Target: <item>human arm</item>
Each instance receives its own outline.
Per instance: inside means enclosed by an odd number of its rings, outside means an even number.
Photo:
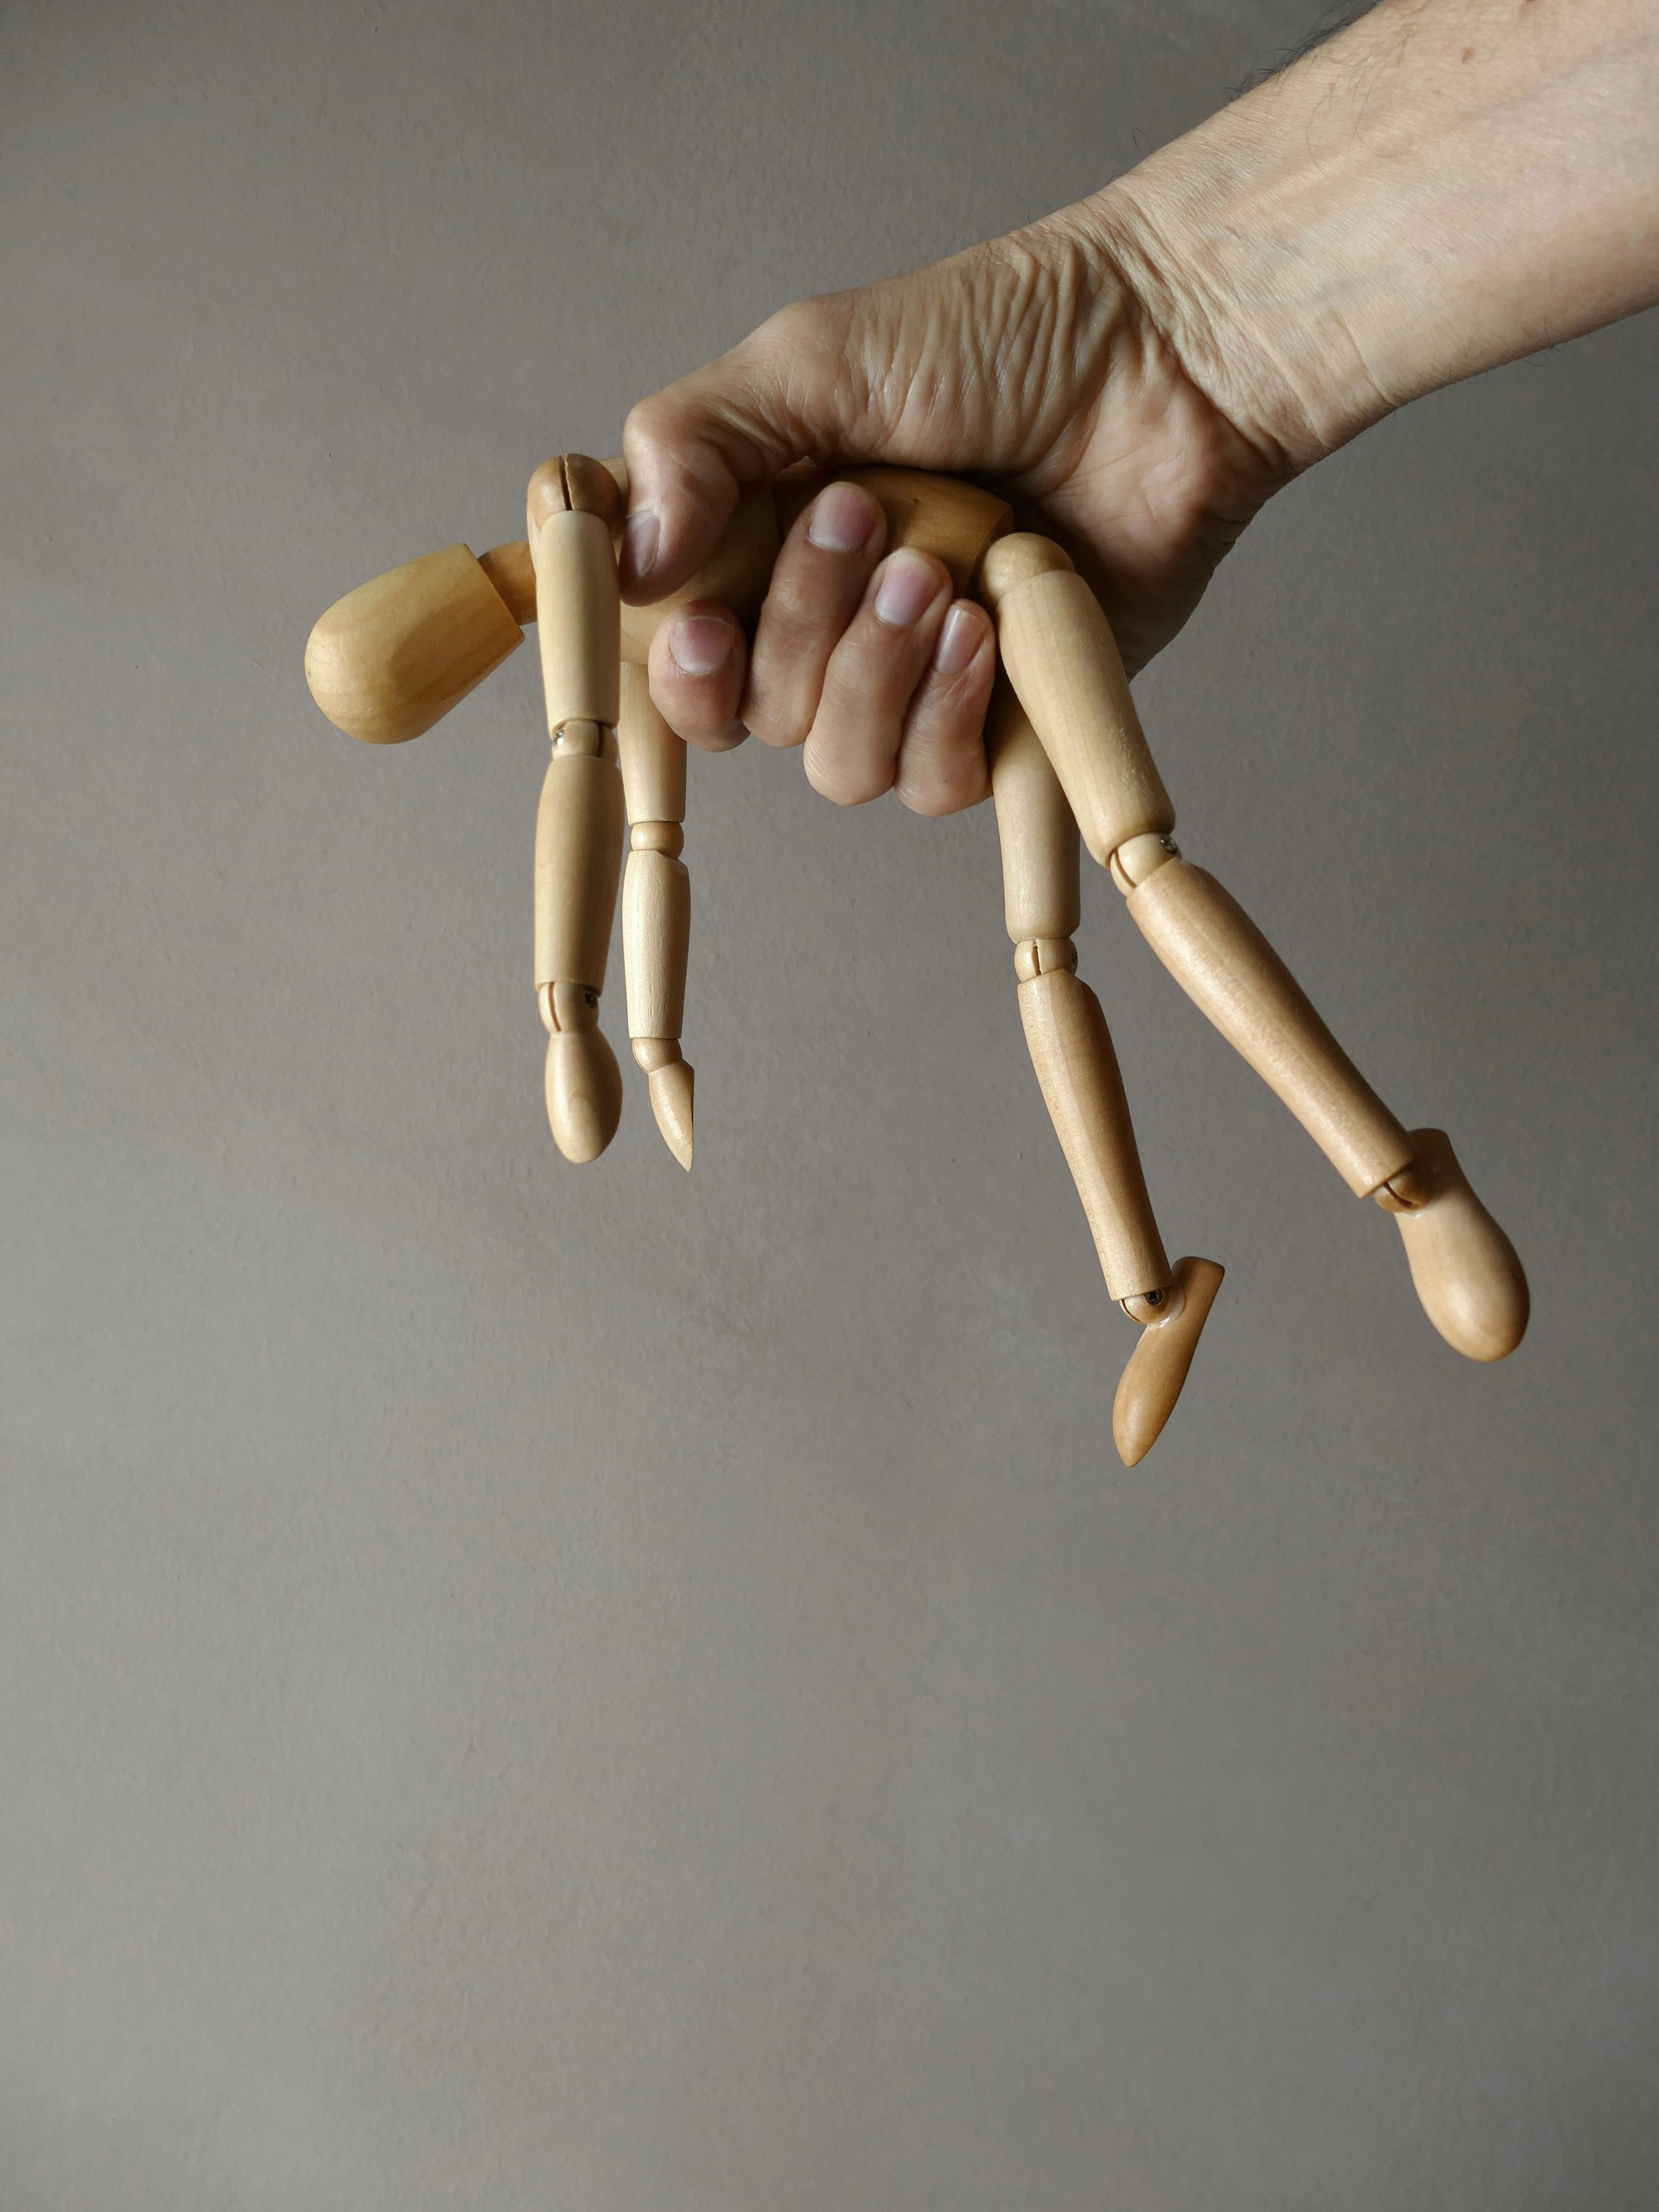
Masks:
[[[925,270],[786,308],[724,357],[641,404],[629,419],[630,598],[653,599],[678,586],[719,535],[740,487],[800,461],[890,460],[981,475],[1066,545],[1101,597],[1132,671],[1153,655],[1190,614],[1217,562],[1271,493],[1385,413],[1422,392],[1636,311],[1659,299],[1659,0],[1387,0],[1355,25],[1086,201]],[[836,491],[799,520],[781,555],[751,652],[729,614],[698,607],[663,629],[652,659],[653,688],[672,721],[694,740],[718,748],[750,728],[772,744],[805,744],[808,775],[833,798],[857,801],[891,787],[921,811],[943,812],[984,794],[981,724],[994,657],[987,618],[909,551],[884,566],[880,510]]]

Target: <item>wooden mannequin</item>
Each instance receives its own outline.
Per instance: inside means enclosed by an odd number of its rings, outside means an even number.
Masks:
[[[1443,1132],[1404,1129],[1354,1068],[1272,947],[1218,883],[1179,855],[1173,808],[1152,760],[1105,615],[1062,550],[1040,536],[1014,532],[1007,505],[972,484],[902,470],[863,467],[842,472],[873,492],[886,514],[888,550],[909,544],[934,554],[995,616],[1002,668],[986,727],[1021,1015],[1033,1064],[1097,1246],[1109,1293],[1142,1328],[1114,1404],[1114,1438],[1127,1465],[1149,1450],[1176,1401],[1223,1274],[1208,1259],[1168,1261],[1150,1205],[1117,1060],[1097,1000],[1076,975],[1079,837],[1123,894],[1131,917],[1175,979],[1297,1116],[1353,1190],[1395,1213],[1420,1302],[1443,1337],[1467,1357],[1492,1361],[1516,1347],[1528,1322],[1528,1285],[1511,1245],[1473,1193]],[[551,753],[537,823],[535,983],[549,1038],[546,1100],[555,1139],[568,1159],[591,1161],[615,1134],[623,1101],[618,1065],[597,1023],[622,858],[623,809],[632,826],[623,908],[629,1036],[664,1138],[684,1167],[692,1164],[693,1078],[680,1046],[690,919],[690,881],[683,862],[686,753],[651,702],[644,671],[653,635],[674,605],[714,598],[749,617],[763,599],[781,536],[817,483],[751,488],[707,566],[670,599],[643,609],[620,605],[614,553],[628,492],[624,465],[569,454],[544,465],[530,480],[526,541],[474,557],[463,545],[424,556],[349,593],[315,625],[306,656],[313,696],[339,728],[374,743],[402,742],[431,726],[522,641],[524,622],[537,621]]]

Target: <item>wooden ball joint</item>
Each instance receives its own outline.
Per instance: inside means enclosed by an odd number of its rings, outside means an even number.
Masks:
[[[1141,1328],[1114,1401],[1113,1437],[1126,1465],[1143,1458],[1173,1411],[1224,1275],[1214,1261],[1167,1258],[1151,1206],[1120,1070],[1099,1001],[1077,975],[1079,842],[1110,875],[1137,927],[1175,980],[1301,1122],[1351,1188],[1395,1215],[1423,1309],[1447,1343],[1468,1358],[1492,1362],[1516,1348],[1528,1321],[1528,1284],[1512,1246],[1473,1192],[1443,1131],[1404,1128],[1359,1074],[1267,941],[1218,881],[1182,858],[1173,837],[1176,816],[1146,739],[1105,614],[1061,549],[1039,536],[1014,532],[1006,504],[962,480],[874,467],[845,471],[883,504],[889,549],[911,544],[935,554],[995,617],[1001,667],[986,729],[1020,1014],[1032,1063],[1092,1236],[1109,1293]],[[547,1038],[546,1103],[556,1144],[572,1162],[593,1160],[615,1135],[623,1103],[622,1073],[598,1022],[620,878],[629,1033],[664,1140],[684,1168],[693,1161],[693,1073],[680,1049],[691,902],[684,851],[685,748],[652,703],[645,670],[654,632],[674,605],[714,598],[749,616],[763,599],[795,491],[752,487],[705,568],[671,599],[643,609],[621,604],[614,553],[628,494],[624,464],[565,454],[536,471],[526,499],[526,539],[476,556],[459,544],[407,563],[348,594],[318,621],[305,656],[313,696],[337,727],[374,744],[401,743],[430,728],[538,628],[550,750],[535,832],[534,982]]]

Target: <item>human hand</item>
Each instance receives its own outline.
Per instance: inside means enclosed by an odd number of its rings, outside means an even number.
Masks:
[[[1109,194],[913,274],[786,307],[725,356],[635,407],[623,434],[631,491],[623,576],[628,598],[650,602],[679,587],[718,541],[742,486],[798,465],[883,461],[975,474],[1018,505],[1024,520],[1064,543],[1101,598],[1132,673],[1175,635],[1196,604],[1216,564],[1267,496],[1292,472],[1281,453],[1249,438],[1200,389],[1154,323],[1127,270]],[[781,547],[751,648],[733,614],[713,602],[692,602],[660,629],[651,657],[651,690],[672,726],[705,750],[725,750],[750,732],[773,746],[799,746],[813,787],[838,803],[858,804],[891,788],[915,811],[940,815],[977,802],[988,789],[981,729],[996,664],[991,618],[975,601],[955,599],[944,563],[913,548],[884,557],[884,518],[868,490],[834,483],[808,499]]]
[[[1385,0],[1347,29],[1086,202],[914,274],[787,307],[722,358],[636,406],[624,431],[632,498],[623,581],[631,599],[649,603],[683,585],[716,541],[741,487],[801,462],[886,461],[982,477],[1067,550],[1101,599],[1132,673],[1180,629],[1222,556],[1272,491],[1384,414],[1417,396],[1659,301],[1659,0],[1594,0],[1517,10],[1510,0]],[[980,729],[995,658],[988,619],[922,554],[904,550],[884,562],[881,514],[867,494],[831,488],[791,528],[750,649],[729,612],[696,605],[662,626],[651,661],[652,690],[672,725],[699,745],[721,750],[750,730],[771,744],[800,744],[815,787],[846,804],[896,787],[907,805],[935,814],[974,803],[987,788]]]

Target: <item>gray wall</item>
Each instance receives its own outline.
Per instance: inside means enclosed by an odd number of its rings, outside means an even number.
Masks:
[[[556,447],[613,450],[625,402],[725,344],[784,298],[928,258],[1080,194],[1194,120],[1310,24],[1312,0],[969,6],[36,3],[0,23],[5,725],[0,895],[4,1354],[0,1528],[0,2199],[8,2212],[1261,2212],[1647,2206],[1659,2166],[1659,1498],[1653,1474],[1656,320],[1650,317],[1421,404],[1292,489],[1254,528],[1187,634],[1138,687],[1187,842],[1255,911],[1401,1114],[1447,1125],[1531,1267],[1533,1334],[1505,1368],[1459,1363],[1419,1317],[1389,1223],[1358,1204],[1174,989],[1097,882],[1082,950],[1114,1021],[1171,1249],[1215,1252],[1231,1271],[1187,1398],[1153,1458],[1126,1474],[1107,1425],[1126,1351],[1023,1054],[988,810],[942,825],[818,803],[788,756],[693,762],[697,1170],[680,1175],[633,1087],[621,1137],[596,1170],[563,1167],[546,1135],[527,951],[529,844],[543,755],[529,655],[421,744],[378,754],[331,732],[300,681],[307,625],[347,584],[432,544],[513,535],[528,468]]]

